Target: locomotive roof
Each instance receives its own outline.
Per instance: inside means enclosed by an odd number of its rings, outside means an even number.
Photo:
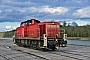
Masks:
[[[26,22],[30,22],[31,24],[32,20],[35,20],[35,22],[40,23],[40,21],[38,20],[32,19],[30,20],[26,20],[28,21],[21,22],[21,24]]]

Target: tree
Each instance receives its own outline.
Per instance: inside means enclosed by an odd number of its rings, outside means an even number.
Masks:
[[[79,25],[75,22],[71,22],[73,23],[70,25],[74,26],[78,26]]]
[[[63,22],[63,26],[66,26],[67,23],[64,21]]]
[[[71,23],[68,23],[68,25],[69,27]]]

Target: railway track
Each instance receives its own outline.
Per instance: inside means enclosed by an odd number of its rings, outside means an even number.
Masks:
[[[22,47],[18,47],[17,45],[6,45],[0,44],[0,47],[2,47],[6,49],[8,49],[12,51],[11,53],[4,54],[0,54],[0,58],[1,57],[6,60],[16,60],[17,56],[19,58],[24,56],[28,57],[26,56],[30,57],[33,56],[38,60],[38,59],[41,60],[90,60],[90,50],[89,52],[90,48],[90,47],[84,46],[75,46],[71,45],[66,48],[67,49],[63,48],[64,49],[60,48],[60,50],[54,51],[43,51],[31,49]],[[27,59],[23,59],[21,60],[25,60]],[[15,54],[14,52],[15,50]],[[13,58],[12,56],[13,54]],[[33,60],[32,58],[31,60]],[[16,53],[17,52],[19,53]],[[9,56],[11,57],[8,57]]]
[[[79,56],[83,56],[83,55],[70,53],[65,52],[57,53],[53,52],[50,54],[53,54],[61,56],[67,57],[78,60],[84,60],[81,58],[75,57],[76,55]]]
[[[90,58],[90,56],[84,55],[84,53],[88,53],[90,52],[85,52],[73,51],[39,51],[34,53],[44,53],[41,55],[45,56],[43,55],[47,54],[47,56],[54,56],[53,57],[49,57],[49,59],[47,59],[47,57],[46,58],[38,55],[30,52],[26,52],[19,49],[19,51],[18,49],[14,49],[14,50],[22,52],[23,53],[24,53],[35,56],[41,59],[47,60],[49,60],[55,56],[56,57],[58,58],[58,56],[61,56],[69,58],[75,60],[84,60],[84,58]],[[34,52],[33,50],[32,52]],[[37,51],[37,50],[36,49],[36,51]]]
[[[50,60],[48,59],[43,57],[35,54],[29,52],[25,52],[21,50],[15,49],[14,50],[24,53],[37,57],[44,60]]]
[[[8,56],[2,53],[0,53],[0,58],[7,60],[12,60],[8,57],[6,57]],[[6,48],[4,45],[0,45],[0,47]]]
[[[90,58],[89,56],[85,56],[80,54],[76,54],[76,53],[71,53],[71,51],[52,51],[51,53],[50,51],[41,51],[41,52],[38,52],[38,53],[43,53],[44,52],[45,54],[42,55],[44,55],[47,54],[47,56],[50,56],[50,55],[53,56],[52,58],[55,56],[56,57],[58,58],[58,56],[68,57],[67,58],[74,59],[74,60],[83,60],[83,58],[80,57],[87,57]],[[29,52],[25,52],[21,50],[18,50],[16,49],[18,51],[41,58],[41,59],[50,60],[51,57],[49,59],[42,57]],[[72,51],[75,52],[75,51]],[[37,53],[37,52],[36,53]],[[77,56],[77,57],[76,57]]]
[[[37,58],[35,59],[46,60],[50,60],[46,58],[32,53],[23,51],[19,49],[13,49],[12,47],[4,45],[0,45],[0,47],[6,48],[7,49],[11,49],[12,51],[16,51],[20,53],[10,53],[4,54],[0,53],[0,57],[6,60],[13,60],[13,58],[16,58],[22,56],[22,55],[12,57],[8,57],[9,55],[22,54],[26,56],[33,56]]]
[[[5,60],[12,60],[10,58],[5,55],[4,55],[0,53],[0,57]]]
[[[59,49],[58,51],[47,52],[52,54],[59,55],[59,56],[64,56],[65,57],[71,58],[76,60],[90,60],[90,51],[89,50],[90,49],[90,46],[77,45],[80,46],[81,48],[78,49],[77,50],[71,50],[71,51],[69,50],[70,51],[66,50],[66,51],[60,51]],[[83,49],[82,51],[81,49]],[[86,50],[86,51],[83,51]],[[85,49],[86,48],[86,49]],[[89,49],[88,48],[89,48]],[[79,50],[80,49],[80,50]],[[81,50],[81,51],[80,50]]]

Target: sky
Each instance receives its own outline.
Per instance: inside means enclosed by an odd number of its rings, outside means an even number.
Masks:
[[[47,21],[66,21],[68,23],[76,22],[79,26],[84,26],[82,25],[90,24],[90,0],[0,0],[0,32],[7,31],[9,31],[15,29],[20,26],[20,22],[22,22],[26,20],[32,19],[36,19],[42,21],[40,22]]]

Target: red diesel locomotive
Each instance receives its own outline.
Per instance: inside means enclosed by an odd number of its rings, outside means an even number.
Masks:
[[[41,48],[46,49],[50,49],[54,50],[59,48],[60,46],[63,47],[61,46],[66,46],[67,42],[66,39],[64,42],[64,39],[60,37],[60,26],[59,22],[41,22],[37,20],[33,19],[29,20],[26,21],[22,22],[21,21],[20,27],[16,28],[16,32],[14,40],[13,40],[15,44],[17,44],[19,46],[30,46],[28,47],[37,49]]]

